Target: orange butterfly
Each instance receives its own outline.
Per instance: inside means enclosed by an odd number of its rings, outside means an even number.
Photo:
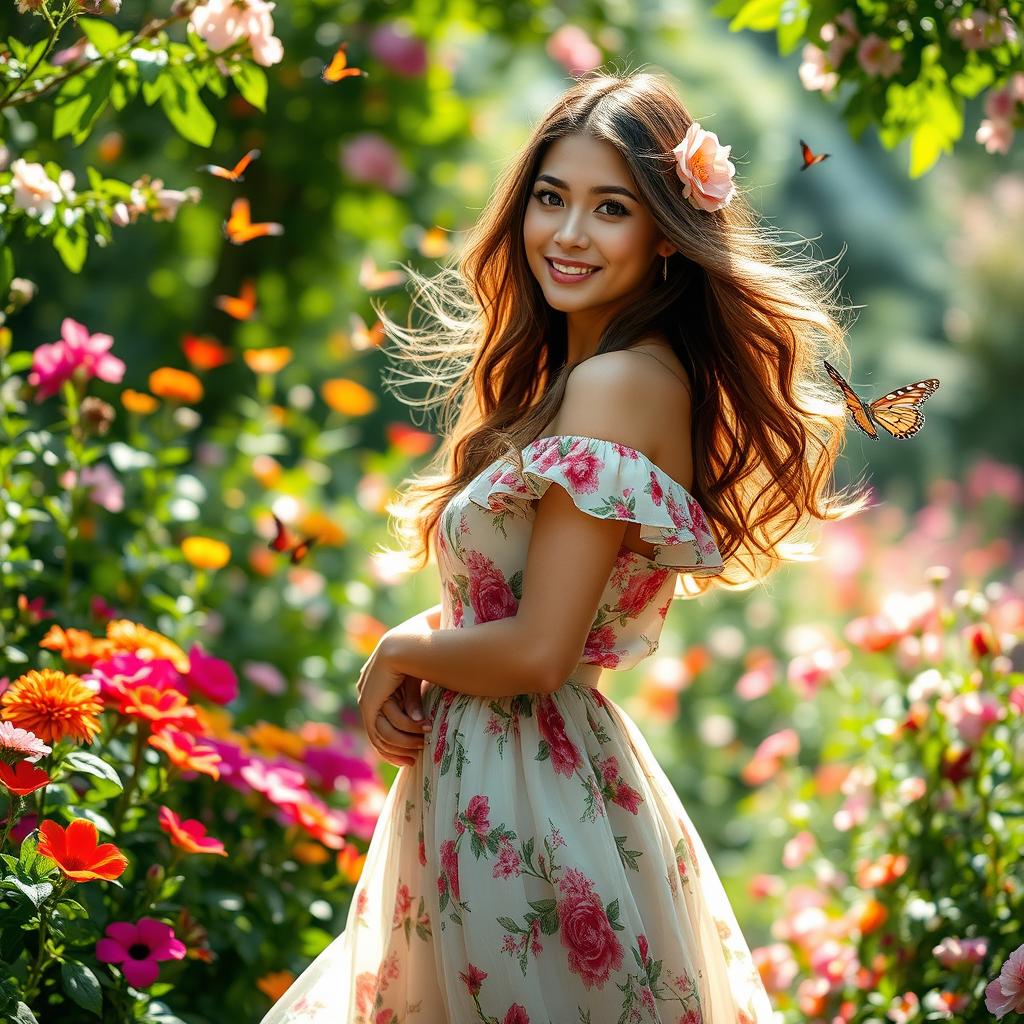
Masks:
[[[251,149],[230,170],[216,165],[210,164],[202,166],[196,169],[201,172],[207,172],[211,174],[233,182],[239,182],[244,181],[244,173],[250,163],[261,155],[261,151],[257,149]]]
[[[354,67],[347,67],[346,41],[341,43],[329,64],[323,68],[321,77],[325,82],[334,83],[344,78],[356,76],[367,76],[367,71]]]
[[[241,321],[245,321],[251,318],[255,309],[256,299],[256,290],[252,281],[246,280],[241,287],[241,292],[239,296],[222,295],[215,298],[215,305],[230,316]]]
[[[814,154],[809,146],[803,140],[799,140],[801,148],[803,163],[800,169],[802,171],[828,158],[831,154],[825,153]]]
[[[238,245],[244,244],[256,238],[271,235],[283,235],[284,227],[281,223],[271,222],[252,223],[250,219],[250,205],[248,199],[241,197],[234,200],[232,204],[230,217],[223,225],[224,234],[231,243]]]
[[[939,388],[939,379],[925,379],[897,389],[868,404],[864,403],[832,365],[824,361],[826,370],[842,391],[845,402],[855,424],[873,440],[879,437],[874,425],[880,426],[896,439],[907,439],[916,434],[924,424],[925,418],[919,406]]]
[[[275,514],[271,513],[275,523],[276,531],[274,539],[269,542],[269,548],[274,551],[279,552],[290,550],[290,559],[293,564],[298,564],[306,555],[319,538],[315,537],[309,537],[299,542]]]

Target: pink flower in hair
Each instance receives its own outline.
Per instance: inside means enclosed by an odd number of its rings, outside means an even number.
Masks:
[[[677,162],[677,174],[684,185],[683,196],[699,209],[707,211],[717,210],[727,205],[735,195],[735,187],[732,181],[736,168],[729,158],[731,146],[722,146],[715,133],[706,131],[695,121],[689,127],[682,141],[673,149]]]

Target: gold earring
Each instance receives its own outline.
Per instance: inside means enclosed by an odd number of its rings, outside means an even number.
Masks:
[[[663,268],[662,277],[663,281],[667,281],[668,266],[667,264],[668,258],[666,254],[663,263]]]

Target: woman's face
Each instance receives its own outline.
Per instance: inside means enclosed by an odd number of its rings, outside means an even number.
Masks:
[[[586,321],[597,315],[602,320],[654,285],[660,273],[661,255],[675,251],[664,239],[646,207],[642,204],[625,163],[612,145],[579,134],[560,139],[549,147],[532,185],[523,227],[527,260],[551,307],[569,314],[583,314]],[[598,269],[586,275],[565,278],[552,268],[552,261],[583,263]]]

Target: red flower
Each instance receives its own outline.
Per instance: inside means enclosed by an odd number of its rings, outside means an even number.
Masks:
[[[174,845],[190,853],[207,853],[228,856],[221,841],[207,835],[205,826],[196,819],[183,820],[167,806],[161,806],[159,812],[159,822],[161,829],[168,833]]]
[[[85,819],[75,819],[65,828],[52,820],[45,820],[39,827],[40,838],[37,849],[38,853],[55,861],[64,875],[72,880],[82,882],[94,879],[116,879],[126,870],[128,860],[112,842],[97,845],[98,831],[93,823]]]
[[[459,974],[460,979],[466,984],[469,994],[476,995],[480,992],[483,979],[487,977],[488,973],[483,971],[472,964],[467,962],[467,970]]]
[[[0,761],[0,780],[11,793],[20,796],[25,796],[45,786],[50,780],[48,773],[43,769],[31,764],[28,760],[23,760],[12,766]]]
[[[219,779],[221,756],[213,746],[202,743],[189,733],[177,728],[169,727],[147,739],[150,745],[166,754],[172,764],[185,771],[194,771],[210,775],[214,779]]]
[[[593,887],[592,881],[576,869],[569,869],[559,886],[562,897],[557,904],[561,944],[568,950],[568,968],[579,976],[586,988],[602,987],[609,977],[610,969],[619,970],[623,961],[623,948],[613,930],[607,913]]]
[[[149,723],[155,733],[167,726],[172,725],[182,729],[198,730],[199,724],[195,707],[188,704],[187,696],[176,690],[161,690],[149,685],[144,684],[129,688],[122,697],[119,709],[121,714],[137,718]]]
[[[548,744],[548,752],[555,772],[571,779],[576,769],[581,767],[583,762],[580,753],[565,732],[565,722],[552,697],[545,695],[540,697],[537,706],[537,719],[538,729],[542,738]]]

